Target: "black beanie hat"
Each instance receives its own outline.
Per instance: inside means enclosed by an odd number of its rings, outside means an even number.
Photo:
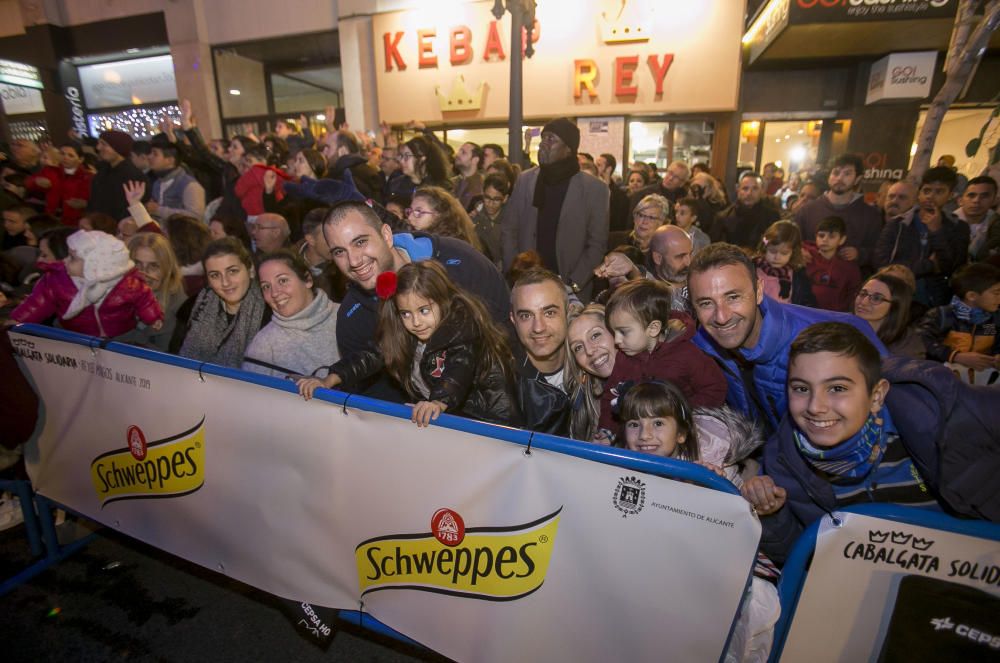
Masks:
[[[580,131],[576,124],[567,118],[563,117],[551,121],[543,127],[542,132],[550,132],[555,134],[568,146],[572,153],[576,153],[579,147],[580,141]]]
[[[124,158],[128,158],[132,150],[133,140],[129,134],[115,130],[110,130],[100,133],[99,138],[109,145],[114,151]]]

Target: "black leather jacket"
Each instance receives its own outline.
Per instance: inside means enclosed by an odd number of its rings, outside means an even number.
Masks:
[[[516,401],[513,380],[508,378],[500,366],[486,363],[483,359],[481,338],[471,321],[465,307],[456,300],[448,317],[428,340],[420,365],[421,376],[431,391],[428,400],[443,402],[447,407],[446,412],[478,420],[515,427],[522,426],[522,418]],[[381,354],[371,350],[359,353],[334,365],[331,370],[342,378],[344,387],[349,388],[377,373],[384,366]],[[416,400],[423,400],[422,394],[410,393],[410,397]]]
[[[571,405],[568,395],[563,390],[548,383],[537,368],[532,364],[526,354],[521,349],[515,357],[517,372],[517,386],[518,404],[524,417],[524,428],[538,432],[560,436],[569,437]]]

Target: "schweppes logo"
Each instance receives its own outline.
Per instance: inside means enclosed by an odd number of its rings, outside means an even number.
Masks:
[[[356,547],[356,559],[361,594],[392,589],[408,589],[491,601],[512,601],[528,596],[540,588],[546,576],[558,526],[561,509],[532,522],[514,526],[466,528],[462,516],[450,509],[439,509],[431,518],[431,532],[383,536],[367,540]]]
[[[130,426],[126,433],[126,447],[102,454],[91,462],[91,478],[98,495],[102,500],[102,507],[119,500],[176,497],[193,493],[202,487],[204,480],[204,417],[197,425],[182,433],[150,443],[146,442],[145,436],[138,426]]]

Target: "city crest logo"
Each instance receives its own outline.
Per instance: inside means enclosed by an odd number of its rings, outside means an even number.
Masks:
[[[90,469],[92,483],[102,502],[102,508],[110,503],[123,500],[178,497],[192,493],[200,489],[204,482],[204,472],[205,438],[203,417],[194,427],[181,433],[159,440],[147,442],[145,434],[137,425],[129,426],[125,434],[125,446],[100,455],[92,461]]]
[[[615,508],[622,513],[622,517],[626,518],[630,515],[637,515],[645,506],[645,482],[634,476],[620,478],[612,496],[612,501]]]
[[[384,590],[415,590],[466,598],[494,601],[514,601],[532,594],[541,587],[546,577],[559,523],[560,509],[529,523],[505,526],[467,527],[463,518],[454,509],[440,508],[431,516],[431,532],[381,536],[364,541],[356,547],[356,561],[361,595]]]

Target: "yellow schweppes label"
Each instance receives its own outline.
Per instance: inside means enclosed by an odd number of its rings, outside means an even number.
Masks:
[[[196,426],[179,434],[149,443],[138,426],[130,426],[126,433],[127,447],[105,453],[95,458],[91,464],[91,477],[94,487],[102,501],[102,508],[112,502],[130,499],[177,497],[193,493],[202,487],[204,480],[204,460],[205,452],[204,417]]]
[[[450,509],[439,509],[431,518],[431,533],[388,535],[367,540],[356,547],[356,560],[361,594],[392,589],[418,590],[484,600],[511,601],[530,595],[541,587],[546,577],[558,527],[561,506],[557,511],[532,522],[514,526],[466,528],[462,516]]]

